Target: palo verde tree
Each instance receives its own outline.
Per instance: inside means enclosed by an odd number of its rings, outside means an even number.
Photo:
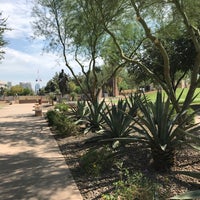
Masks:
[[[143,38],[139,44],[139,46],[133,46],[131,55],[126,53],[121,45],[118,37],[114,28],[117,29],[117,27],[113,27],[105,20],[107,12],[105,8],[108,2],[108,0],[104,0],[100,1],[96,0],[96,2],[100,8],[105,30],[111,36],[122,59],[139,67],[161,86],[166,92],[177,112],[180,112],[181,109],[177,99],[173,84],[171,73],[172,69],[169,53],[164,41],[167,38],[177,39],[183,36],[183,34],[187,33],[186,40],[192,41],[195,51],[191,63],[193,66],[191,70],[190,82],[190,86],[185,100],[182,109],[187,109],[191,102],[196,88],[200,81],[199,75],[200,61],[200,44],[199,19],[199,14],[200,2],[197,0],[192,1],[186,0],[185,1],[179,0],[166,1],[158,0],[153,1],[149,0],[142,1],[140,0],[127,0],[121,1],[123,5],[128,5],[126,11],[122,16],[124,23],[131,20],[137,22],[142,29],[141,34]],[[152,44],[151,48],[155,48],[158,52],[162,61],[161,63],[162,79],[148,66],[138,57],[138,52],[144,51],[146,41],[148,41]],[[109,0],[111,2],[116,2],[113,0]]]
[[[174,91],[175,91],[179,84],[182,79],[187,77],[194,65],[194,56],[196,53],[194,45],[191,40],[190,40],[185,37],[178,37],[180,38],[172,39],[165,39],[164,43],[167,50],[169,56],[170,68],[170,74],[173,87]],[[163,68],[163,60],[161,54],[160,54],[158,49],[154,48],[152,48],[152,44],[150,42],[146,42],[146,44],[144,44],[144,50],[138,54],[138,57],[142,63],[143,63],[161,79],[164,83]],[[138,83],[144,82],[144,81],[148,83],[154,81],[140,68],[138,68],[138,66],[134,64],[130,64],[129,66],[128,64],[128,70],[131,75],[136,79]]]
[[[114,28],[115,27],[116,29],[112,29],[117,37],[121,47],[126,54],[129,55],[133,55],[133,50],[132,52],[133,46],[139,45],[136,43],[142,39],[141,36],[141,28],[135,23],[128,20],[127,21],[126,23],[122,21],[122,22],[118,21],[117,24],[113,23],[112,22],[112,27]],[[119,74],[130,64],[126,60],[122,60],[119,52],[114,43],[112,38],[108,35],[107,38],[102,45],[103,47],[101,52],[102,58],[103,59],[105,64],[104,69],[108,75],[112,73],[115,79],[119,76]]]
[[[73,68],[70,64],[67,55],[73,52],[75,59],[79,65],[81,70],[85,77],[85,81],[86,87],[83,88],[80,82],[80,87],[91,100],[95,102],[99,93],[101,87],[104,81],[99,81],[101,71],[101,67],[96,60],[102,56],[101,51],[104,41],[111,37],[115,47],[116,56],[120,57],[119,62],[123,67],[122,63],[131,63],[138,66],[165,90],[177,112],[180,112],[181,109],[177,100],[175,89],[173,82],[172,71],[173,67],[171,65],[168,47],[165,42],[166,39],[177,39],[183,37],[183,34],[186,34],[186,40],[192,41],[195,51],[191,63],[192,67],[190,79],[190,87],[182,109],[186,109],[190,104],[196,88],[200,81],[199,77],[200,55],[200,37],[198,25],[200,1],[196,0],[192,1],[186,0],[185,1],[177,0],[168,1],[158,0],[153,1],[149,0],[144,1],[138,0],[78,0],[74,1],[70,0],[37,0],[37,5],[34,10],[34,14],[37,18],[34,25],[36,31],[36,35],[44,36],[49,45],[48,46],[50,50],[61,50],[67,67],[75,78],[76,78]],[[149,68],[146,63],[141,60],[139,54],[144,51],[147,40],[150,43],[152,48],[157,50],[161,61],[160,66],[162,77],[158,76],[153,69]],[[132,28],[132,34],[140,26],[139,34],[141,38],[136,38],[126,43],[126,34],[119,34],[125,32],[122,27],[129,24],[134,24]],[[114,60],[106,59],[109,64]]]
[[[104,27],[101,21],[101,14],[99,8],[96,3],[96,1],[90,0],[87,1],[83,0],[35,0],[35,6],[33,10],[33,16],[35,17],[35,21],[33,25],[35,32],[35,37],[42,35],[47,43],[46,50],[57,51],[61,52],[65,62],[65,64],[84,94],[94,103],[98,101],[98,96],[103,85],[109,77],[102,75],[101,65],[99,64],[99,60],[102,60],[101,55],[102,44],[106,37]],[[84,82],[80,82],[76,75],[74,67],[69,61],[70,55],[73,55],[74,59],[77,63],[81,72],[84,76]],[[121,8],[118,12],[107,12],[110,10],[107,10],[106,21],[111,22],[114,17],[121,16],[120,13],[125,8]],[[109,5],[113,8],[117,7],[118,3],[112,1]]]

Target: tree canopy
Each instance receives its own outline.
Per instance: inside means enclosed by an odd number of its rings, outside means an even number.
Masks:
[[[110,75],[111,77],[122,67],[131,66],[135,66],[157,83],[164,89],[177,111],[181,111],[175,94],[174,75],[176,71],[187,71],[184,69],[191,69],[190,86],[183,108],[187,108],[191,102],[195,90],[200,81],[199,77],[200,59],[200,48],[199,15],[200,2],[197,0],[192,1],[188,0],[174,0],[170,1],[160,0],[117,0],[41,0],[35,0],[37,4],[34,10],[34,15],[36,18],[34,26],[36,36],[43,36],[48,43],[48,50],[61,50],[66,65],[76,80],[76,76],[73,67],[70,63],[68,55],[73,53],[74,59],[80,67],[82,73],[85,77],[87,87],[86,91],[93,100],[97,97],[101,87],[105,82],[105,73],[103,73],[102,66],[107,66],[108,71],[111,71]],[[99,65],[98,60],[103,60],[103,65]],[[192,49],[190,56],[184,56]],[[82,85],[80,84],[81,89],[84,89]],[[159,71],[159,77],[156,72]]]
[[[148,40],[152,46],[151,48],[157,50],[160,55],[162,61],[163,62],[159,63],[162,69],[162,79],[148,66],[139,58],[136,52],[130,56],[125,53],[118,40],[116,35],[112,29],[104,23],[107,33],[112,37],[114,42],[120,53],[121,58],[132,63],[136,65],[158,83],[159,83],[166,92],[178,112],[180,109],[176,96],[171,75],[172,67],[170,62],[170,58],[168,50],[165,44],[166,38],[175,39],[181,37],[187,33],[186,40],[191,40],[195,49],[195,53],[191,61],[191,66],[194,62],[194,66],[192,68],[190,80],[190,87],[186,99],[184,103],[183,109],[187,108],[191,102],[196,88],[200,80],[198,75],[199,71],[200,63],[200,36],[198,26],[198,18],[199,20],[198,8],[200,8],[200,4],[197,0],[193,2],[189,1],[177,1],[179,0],[167,1],[158,0],[152,1],[136,1],[133,0],[124,2],[130,2],[129,7],[135,17],[135,19],[140,25],[143,30],[143,36],[144,38],[138,50],[142,52],[146,49],[145,44]],[[154,60],[155,56],[150,59]]]
[[[3,49],[3,48],[7,43],[4,38],[4,36],[3,38],[5,32],[7,29],[6,23],[6,19],[2,17],[2,12],[0,12],[0,60],[3,59],[3,56],[5,52]]]

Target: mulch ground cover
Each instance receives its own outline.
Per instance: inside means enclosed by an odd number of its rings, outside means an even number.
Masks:
[[[161,192],[167,196],[165,199],[189,190],[193,190],[200,189],[200,180],[176,173],[178,171],[193,171],[200,172],[200,157],[199,152],[191,148],[187,147],[182,147],[182,149],[176,152],[175,164],[171,171],[163,173],[164,172],[156,172],[152,165],[152,161],[149,150],[144,148],[140,143],[134,142],[134,143],[127,145],[120,150],[119,149],[118,159],[123,162],[123,168],[128,169],[130,173],[141,172],[147,177],[160,186]],[[113,166],[108,170],[106,170],[98,176],[96,177],[92,175],[85,174],[81,168],[80,161],[81,157],[92,148],[99,148],[102,144],[97,145],[97,146],[91,143],[86,143],[91,134],[80,136],[72,136],[64,138],[56,138],[61,151],[65,158],[67,164],[82,195],[84,200],[89,200],[102,199],[102,194],[111,194],[114,190],[114,183],[120,179],[120,172],[117,167]]]

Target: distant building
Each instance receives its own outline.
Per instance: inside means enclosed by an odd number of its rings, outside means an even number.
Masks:
[[[7,82],[7,87],[9,90],[12,86],[12,82]]]
[[[32,87],[30,82],[20,82],[19,85],[23,88],[28,88],[28,89],[32,90]]]
[[[35,93],[38,94],[40,89],[40,85],[41,84],[37,83],[35,85]]]

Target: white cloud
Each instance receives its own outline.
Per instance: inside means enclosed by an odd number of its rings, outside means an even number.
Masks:
[[[58,72],[62,69],[65,69],[66,73],[69,73],[61,59],[51,53],[42,53],[43,42],[40,38],[34,41],[29,40],[32,34],[31,23],[30,25],[31,17],[31,13],[32,9],[31,0],[0,0],[0,11],[3,11],[3,16],[7,17],[7,23],[8,27],[13,29],[12,31],[8,31],[5,36],[9,43],[5,51],[5,58],[0,65],[0,69],[1,71],[0,76],[0,80],[6,81],[11,81],[14,85],[20,82],[31,82],[34,89],[35,81],[38,77],[42,79],[41,85],[45,86],[47,81],[48,81]],[[74,60],[72,55],[68,55],[71,60],[72,66],[77,69],[77,64]],[[81,70],[77,70],[76,69],[77,73]]]
[[[43,55],[39,52],[36,54],[30,54],[21,52],[10,48],[6,48],[6,53],[5,58],[0,65],[1,74],[0,75],[0,80],[10,81],[14,84],[18,84],[20,82],[31,82],[33,86],[35,83],[35,81],[38,77],[42,79],[41,85],[44,86],[48,80],[49,80],[53,77],[56,72],[60,71],[63,66],[64,65],[59,65],[56,61],[57,57],[55,55],[51,54],[43,54]]]
[[[7,18],[7,26],[13,30],[7,31],[5,35],[6,39],[9,43],[5,50],[5,58],[0,64],[0,69],[1,71],[0,76],[0,80],[10,81],[14,84],[18,84],[20,82],[31,82],[34,88],[35,80],[39,75],[42,80],[41,85],[45,85],[47,81],[53,77],[56,72],[60,71],[63,66],[62,61],[60,67],[56,60],[58,59],[55,55],[51,54],[41,54],[43,45],[41,40],[31,41],[29,39],[32,34],[31,23],[30,25],[32,7],[31,0],[0,0],[0,11],[2,11],[5,18]]]
[[[9,38],[17,38],[26,36],[30,36],[32,32],[30,23],[31,17],[31,5],[29,0],[29,4],[27,0],[12,1],[14,0],[4,0],[0,2],[0,7],[4,17],[7,18],[7,26],[13,30],[11,31],[7,31],[5,35]]]

